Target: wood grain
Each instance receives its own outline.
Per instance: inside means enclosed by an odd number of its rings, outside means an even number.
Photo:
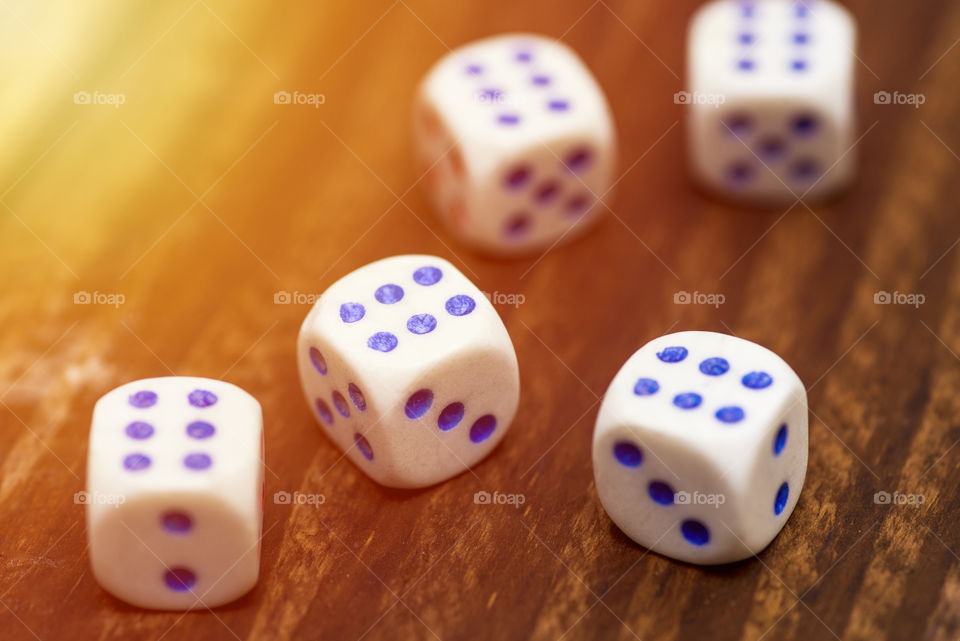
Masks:
[[[960,420],[960,215],[960,92],[960,6],[945,0],[848,2],[861,26],[859,180],[847,196],[828,205],[767,212],[744,211],[706,198],[691,187],[684,171],[682,109],[671,98],[682,87],[683,33],[696,2],[428,2],[421,0],[240,4],[213,0],[165,3],[0,3],[0,114],[0,274],[0,637],[7,639],[738,639],[948,640],[960,637],[960,538],[957,534]],[[604,387],[628,355],[654,336],[681,329],[725,330],[780,352],[810,388],[810,470],[797,509],[781,534],[758,558],[716,570],[672,562],[632,544],[607,518],[596,497],[589,455],[592,426]],[[319,433],[300,395],[294,361],[295,336],[308,305],[273,303],[276,292],[315,295],[345,273],[379,257],[406,252],[431,252],[452,260],[485,291],[524,295],[524,305],[500,308],[522,364],[522,404],[514,428],[496,452],[471,472],[428,490],[399,493],[372,484]],[[268,500],[278,490],[324,494],[322,507],[266,504],[261,581],[248,596],[213,613],[150,613],[127,607],[100,590],[89,572],[82,509],[73,499],[83,485],[89,419],[94,400],[123,381],[169,373],[221,377],[253,393],[266,410]],[[510,30],[532,30],[561,38],[580,52],[606,88],[620,130],[622,171],[612,215],[582,240],[539,257],[502,263],[465,251],[435,223],[411,163],[410,98],[418,78],[449,47]],[[871,98],[877,90],[924,94],[922,107],[876,105]],[[320,108],[273,104],[274,91],[323,93]],[[523,507],[474,505],[478,490],[524,494]],[[678,290],[724,294],[720,307],[672,304]],[[921,306],[873,304],[877,291],[923,294]],[[879,491],[923,495],[921,507],[875,505]],[[77,91],[123,94],[119,106],[73,104]],[[120,306],[74,304],[75,293],[121,294]]]

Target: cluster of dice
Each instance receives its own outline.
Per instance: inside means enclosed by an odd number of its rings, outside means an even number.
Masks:
[[[664,555],[698,564],[722,564],[756,555],[778,534],[796,505],[807,467],[807,393],[795,372],[777,355],[747,340],[709,332],[681,332],[654,339],[631,356],[612,380],[599,412],[593,438],[593,465],[598,495],[610,518],[632,539]],[[297,348],[299,375],[308,405],[325,434],[357,467],[378,483],[397,488],[421,488],[452,478],[486,457],[506,435],[519,406],[519,373],[516,353],[501,319],[484,294],[449,262],[433,256],[401,255],[374,262],[343,277],[325,292],[302,323]],[[122,494],[125,501],[88,504],[87,526],[94,576],[111,594],[140,607],[183,610],[225,604],[250,590],[258,579],[264,494],[262,417],[259,402],[236,386],[210,379],[171,377],[135,381],[109,392],[96,404],[90,438],[87,485],[90,495]],[[417,96],[415,128],[436,208],[455,234],[483,249],[514,254],[555,244],[581,232],[603,204],[612,185],[616,137],[601,89],[578,57],[564,45],[528,34],[484,39],[449,54],[429,72]],[[848,180],[853,167],[845,152],[852,132],[852,63],[855,27],[846,12],[828,1],[721,0],[701,8],[690,27],[690,95],[717,93],[721,105],[690,103],[690,156],[694,174],[706,186],[734,197],[774,202],[833,192]]]

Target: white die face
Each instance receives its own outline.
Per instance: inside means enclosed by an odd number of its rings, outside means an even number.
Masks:
[[[338,280],[321,297],[303,323],[298,342],[298,367],[306,399],[321,428],[361,469],[379,483],[394,487],[424,487],[457,475],[486,456],[504,436],[516,412],[519,396],[519,375],[515,351],[501,319],[483,293],[449,262],[430,255],[401,255],[371,263]]]
[[[87,529],[93,575],[106,590],[122,600],[144,608],[181,610],[216,606],[234,600],[252,588],[258,578],[263,488],[263,432],[261,406],[252,396],[234,385],[211,379],[187,377],[168,377],[137,380],[106,393],[95,405],[90,436],[87,472]]]
[[[611,187],[616,152],[612,118],[601,89],[578,56],[566,46],[547,38],[526,34],[514,34],[485,39],[456,50],[437,63],[423,81],[417,98],[415,128],[422,170],[435,165],[427,184],[435,205],[448,226],[463,239],[485,250],[507,254],[529,252],[578,235],[604,206],[596,201]]]
[[[618,372],[607,391],[596,424],[593,445],[593,461],[598,493],[608,514],[629,537],[659,553],[693,563],[714,564],[735,561],[759,552],[777,535],[794,508],[805,478],[808,428],[806,393],[799,378],[781,358],[763,347],[735,337],[709,332],[680,332],[655,339],[636,352]]]
[[[692,20],[688,36],[689,154],[694,174],[705,186],[738,199],[767,204],[792,201],[808,192],[811,199],[827,197],[848,183],[856,166],[853,153],[849,153],[854,139],[854,79],[855,24],[846,9],[824,0],[763,0],[751,1],[722,0],[704,6]]]

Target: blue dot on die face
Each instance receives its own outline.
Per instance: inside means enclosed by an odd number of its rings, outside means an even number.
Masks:
[[[737,187],[742,187],[750,183],[754,175],[754,171],[752,166],[746,163],[739,162],[730,166],[727,170],[727,177],[730,183]]]
[[[800,113],[792,118],[790,124],[791,130],[796,137],[809,137],[816,133],[819,126],[819,121],[816,115],[809,113]]]
[[[322,375],[326,375],[327,371],[327,365],[325,359],[320,351],[315,347],[310,347],[309,352],[309,357],[315,369]]]
[[[131,406],[142,409],[149,408],[156,404],[157,400],[157,393],[147,390],[136,392],[129,397],[128,401]]]
[[[701,546],[707,544],[710,538],[709,530],[702,522],[692,519],[683,521],[681,525],[681,532],[684,538],[690,543],[694,545]]]
[[[128,437],[139,440],[148,438],[154,434],[154,428],[148,423],[140,421],[129,423],[125,428],[125,432]]]
[[[316,399],[315,403],[315,407],[318,414],[323,420],[323,421],[329,425],[333,425],[334,418],[331,410],[328,404],[321,399]]]
[[[613,453],[616,459],[623,465],[627,467],[638,467],[642,461],[642,450],[632,443],[624,441],[620,441],[615,444],[613,449]]]
[[[163,514],[161,518],[162,527],[167,531],[173,534],[184,534],[190,531],[193,526],[193,520],[191,516],[185,512],[179,511],[170,511]]]
[[[349,302],[341,305],[340,308],[340,317],[343,322],[348,323],[352,323],[361,320],[365,314],[365,309],[363,305],[358,303]]]
[[[530,177],[531,171],[527,166],[518,166],[509,171],[506,175],[504,181],[505,186],[510,189],[518,189],[526,184]]]
[[[763,389],[770,386],[773,381],[772,377],[767,373],[762,371],[753,371],[743,376],[741,381],[744,386],[750,389]]]
[[[575,173],[582,171],[589,165],[593,155],[591,149],[587,147],[578,147],[570,151],[564,159],[563,163],[566,169]]]
[[[788,429],[786,424],[782,424],[776,433],[773,445],[773,452],[774,456],[779,456],[784,449],[787,441]]]
[[[368,338],[368,347],[377,351],[385,352],[389,352],[396,348],[398,341],[396,336],[388,332],[379,332]]]
[[[408,418],[413,419],[421,418],[431,407],[434,396],[432,391],[428,389],[422,389],[413,393],[409,398],[405,407],[405,413]]]
[[[704,360],[700,363],[699,368],[702,373],[711,376],[719,376],[727,372],[730,367],[729,363],[726,359],[719,357],[713,357]]]
[[[440,281],[442,277],[442,271],[438,268],[431,266],[426,266],[418,269],[413,273],[413,278],[416,283],[425,286],[430,286]]]
[[[819,168],[815,160],[803,159],[796,162],[792,170],[793,178],[802,182],[810,182],[819,175]]]
[[[138,471],[146,469],[151,465],[151,459],[146,454],[138,453],[134,453],[124,457],[123,464],[124,468],[130,471]]]
[[[344,396],[338,391],[334,391],[332,394],[333,403],[339,414],[345,418],[349,418],[350,414],[349,407]]]
[[[726,132],[738,138],[748,135],[752,131],[754,124],[753,118],[748,113],[733,113],[728,116],[721,122]]]
[[[696,393],[691,392],[689,393],[682,393],[675,396],[673,400],[674,405],[682,409],[693,409],[699,406],[702,402],[702,397]]]
[[[794,44],[807,44],[809,41],[809,36],[807,33],[799,32],[794,34],[793,39]]]
[[[511,239],[517,239],[522,237],[530,230],[531,222],[530,217],[523,213],[520,213],[515,215],[508,220],[505,230],[505,235]]]
[[[164,577],[164,581],[167,587],[172,590],[178,592],[185,592],[191,590],[196,583],[196,576],[194,572],[187,568],[177,567],[166,571]]]
[[[435,317],[429,314],[413,315],[407,322],[407,328],[411,333],[419,335],[425,334],[434,330],[437,325],[437,321]]]
[[[742,408],[735,406],[729,406],[718,409],[715,415],[718,420],[725,423],[735,423],[743,420],[745,414]]]
[[[787,482],[784,482],[779,488],[776,495],[774,503],[774,511],[775,515],[781,514],[785,508],[789,497],[789,487]]]
[[[366,403],[364,395],[358,386],[351,382],[348,386],[348,392],[351,399],[358,410],[365,411],[366,407]]]
[[[659,385],[656,380],[649,378],[639,378],[634,387],[634,394],[638,396],[646,396],[654,394],[659,390]]]
[[[463,418],[465,409],[463,403],[458,402],[454,402],[445,407],[441,412],[438,418],[438,426],[440,430],[447,431],[457,426]]]
[[[204,421],[195,421],[187,425],[186,432],[189,437],[195,439],[203,439],[211,437],[215,433],[215,429],[213,425]]]
[[[404,295],[404,291],[400,286],[393,284],[385,284],[377,289],[375,293],[375,297],[377,301],[383,304],[393,304],[400,301]]]
[[[355,444],[358,450],[367,460],[373,460],[374,454],[368,440],[362,435],[355,432],[354,437]]]
[[[207,390],[197,389],[191,392],[188,396],[188,401],[190,405],[199,408],[204,408],[209,407],[217,403],[218,397],[212,392]]]
[[[464,295],[456,295],[447,300],[445,306],[447,312],[454,316],[463,316],[469,314],[475,309],[476,305],[475,301],[470,296]]]
[[[674,491],[672,487],[666,483],[661,481],[652,481],[647,488],[651,499],[655,502],[662,505],[670,505],[674,503]]]
[[[477,443],[483,442],[492,435],[496,427],[496,420],[493,415],[487,414],[477,419],[471,427],[469,435],[472,442]]]
[[[674,363],[682,361],[687,357],[688,351],[685,347],[679,346],[672,347],[668,347],[657,353],[657,357],[663,362],[668,363]]]
[[[742,71],[751,71],[755,68],[755,64],[753,60],[749,59],[740,59],[737,63],[737,68]]]
[[[791,69],[794,71],[804,71],[808,68],[808,63],[802,59],[794,59],[791,64]]]
[[[778,138],[771,137],[760,142],[758,152],[764,160],[771,162],[775,162],[781,159],[784,155],[786,151],[786,146],[784,142]]]
[[[188,469],[195,470],[207,470],[212,464],[212,459],[207,453],[190,453],[184,458],[183,463]]]

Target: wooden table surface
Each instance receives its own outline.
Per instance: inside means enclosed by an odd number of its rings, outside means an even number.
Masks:
[[[846,197],[828,205],[750,212],[708,199],[691,188],[683,166],[683,108],[672,101],[682,86],[684,28],[697,3],[685,1],[291,2],[250,5],[214,0],[138,3],[0,1],[0,275],[0,639],[743,639],[956,640],[960,634],[960,541],[957,531],[960,440],[960,156],[960,4],[946,0],[847,2],[861,25],[859,178]],[[767,345],[792,364],[810,390],[810,454],[807,480],[796,510],[779,537],[755,559],[711,570],[674,562],[633,544],[611,523],[598,502],[590,462],[591,434],[601,395],[623,361],[650,338],[683,328],[728,332]],[[524,296],[523,305],[499,307],[521,362],[522,404],[510,434],[492,455],[467,474],[415,493],[385,489],[369,481],[322,436],[301,396],[295,365],[295,338],[310,299],[342,275],[374,259],[411,251],[448,257],[485,291]],[[86,444],[92,405],[106,391],[129,380],[171,374],[224,378],[255,394],[265,410],[267,487],[261,580],[247,597],[213,612],[153,613],[130,608],[100,590],[89,570],[83,509],[73,498],[84,486]],[[429,209],[411,159],[410,98],[418,80],[435,58],[472,39],[511,30],[532,30],[560,38],[580,52],[607,91],[619,130],[621,179],[611,215],[577,243],[526,259],[498,262],[466,250],[447,235]],[[474,505],[479,490],[523,494],[522,507]],[[276,504],[268,499],[277,491],[325,495],[322,506]],[[323,105],[275,105],[276,91],[323,94]],[[874,104],[876,91],[923,95],[923,106]],[[673,304],[680,291],[723,295],[722,306]],[[898,292],[903,304],[875,305],[877,292]],[[877,492],[897,493],[907,504],[876,504]]]

